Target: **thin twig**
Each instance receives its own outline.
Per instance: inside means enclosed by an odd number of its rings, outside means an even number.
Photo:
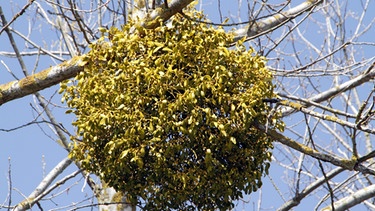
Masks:
[[[29,0],[29,2],[15,15],[9,23],[3,22],[3,26],[1,30],[0,31],[0,35],[1,35],[3,31],[7,29],[15,20],[23,14],[26,10],[35,0]],[[1,6],[0,9],[1,11]]]

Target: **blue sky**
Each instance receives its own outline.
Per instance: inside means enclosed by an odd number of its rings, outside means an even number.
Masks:
[[[38,113],[34,110],[36,101],[32,95],[12,101],[0,106],[0,203],[6,202],[8,196],[10,178],[12,185],[12,206],[23,199],[22,194],[28,195],[32,192],[46,174],[68,154],[59,145],[52,139],[56,139],[56,135],[52,133],[46,124],[31,124],[13,131],[7,131],[34,121]],[[270,173],[272,180],[266,176],[263,181],[263,189],[244,198],[247,203],[239,202],[235,210],[258,210],[258,197],[263,196],[261,207],[268,210],[273,210],[283,203],[281,197],[277,195],[272,182],[276,183],[281,192],[288,201],[290,190],[288,186],[288,177],[292,177],[286,169],[275,163],[271,167]],[[59,189],[52,193],[61,195],[50,200],[43,201],[42,205],[45,210],[52,209],[90,198],[92,194],[91,190],[85,185],[81,176],[77,176]],[[38,37],[41,44],[43,39],[47,41],[55,39],[56,35],[44,26],[36,24],[29,26],[27,22],[27,15],[23,15],[11,26],[26,33],[30,26],[34,30],[30,37],[34,40]],[[4,1],[0,3],[6,16],[9,21],[27,1],[17,0],[13,1]],[[201,6],[206,14],[215,22],[220,22],[217,1],[207,1],[196,7]],[[237,18],[237,1],[221,1],[222,15],[226,17]],[[63,109],[54,108],[53,113],[57,116],[57,121],[62,123],[72,133],[74,130],[70,125],[73,119],[73,115],[65,115]],[[41,93],[48,98],[52,97],[52,101],[60,106],[65,106],[60,103],[61,96],[55,93],[59,86],[55,86],[42,91]],[[18,64],[14,58],[7,58],[0,55],[0,57],[19,78],[23,77]],[[313,196],[303,201],[295,210],[310,210],[316,204],[319,199]],[[12,51],[6,34],[4,31],[0,36],[0,51]],[[0,63],[0,84],[15,80]],[[44,69],[59,62],[50,59],[42,58],[39,63],[36,72]],[[375,52],[372,46],[362,48],[364,58],[372,56]],[[283,151],[281,145],[276,143],[274,153],[279,158],[289,151]],[[349,35],[355,29],[356,23],[353,19],[349,19],[347,27]],[[35,64],[35,58],[24,57],[30,72]],[[348,7],[354,11],[361,11],[361,4],[351,2]],[[76,166],[72,165],[61,175],[65,176],[77,170]],[[246,21],[246,3],[244,3],[241,12],[242,21]],[[305,27],[313,32],[307,34],[308,38],[320,33],[307,25]],[[22,51],[26,49],[21,39],[17,37],[19,47]],[[360,41],[371,41],[371,35],[364,35]],[[271,36],[277,36],[285,29],[279,29]],[[315,42],[321,42],[322,37],[310,38]],[[365,21],[373,19],[369,11]],[[294,6],[303,1],[293,1]],[[332,84],[328,83],[322,89],[327,88]],[[50,46],[48,42],[40,45]],[[89,200],[82,204],[90,204]],[[369,34],[374,34],[374,28]],[[285,47],[291,47],[286,42]],[[39,117],[36,121],[42,121]],[[42,34],[37,32],[42,30]],[[39,210],[35,206],[34,210]]]

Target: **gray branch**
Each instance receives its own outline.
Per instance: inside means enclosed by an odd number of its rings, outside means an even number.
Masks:
[[[23,211],[29,209],[36,203],[35,199],[39,197],[50,185],[56,178],[59,175],[72,163],[72,159],[66,158],[60,162],[41,182],[33,192],[23,201],[17,205],[14,209],[14,211]]]
[[[356,192],[355,192],[348,196],[339,200],[334,203],[334,210],[337,211],[341,211],[348,210],[352,207],[363,202],[368,199],[373,198],[375,194],[375,184],[374,184],[362,189],[361,189]],[[322,211],[329,211],[333,210],[331,206],[330,206],[323,208]]]
[[[258,36],[269,32],[283,25],[289,21],[293,19],[307,11],[309,11],[319,4],[323,2],[323,0],[306,0],[306,1],[297,6],[290,9],[284,12],[278,13],[274,15],[264,19],[257,21],[251,21],[245,28],[239,29],[234,32],[235,36],[234,41],[237,41],[245,37],[248,39],[251,39]]]
[[[58,65],[54,66],[42,71],[32,75],[26,77],[17,81],[13,81],[6,84],[0,85],[0,105],[1,105],[12,100],[20,98],[44,89],[57,84],[65,80],[73,77],[83,70],[83,68],[80,64],[82,63],[81,57],[77,56],[68,61],[66,61]]]

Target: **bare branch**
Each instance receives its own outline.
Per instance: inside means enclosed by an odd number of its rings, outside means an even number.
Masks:
[[[314,96],[308,99],[310,101],[318,103],[322,102],[337,95],[346,91],[354,88],[375,78],[375,73],[374,69],[375,65],[375,61],[369,68],[360,75],[350,80],[328,90]],[[288,109],[288,110],[283,111],[283,116],[285,116],[289,115],[294,112],[293,111],[292,109]],[[308,107],[310,105],[303,105]]]
[[[309,194],[315,190],[326,182],[326,178],[322,177],[321,177],[307,187],[299,193],[296,193],[296,196],[282,205],[278,210],[279,211],[285,211],[289,210],[298,205],[301,201],[303,199]],[[345,169],[339,167],[326,174],[327,179],[331,179],[333,178],[345,170]]]
[[[235,36],[234,42],[246,37],[248,39],[252,39],[255,37],[274,29],[283,25],[287,22],[295,18],[303,13],[312,9],[319,4],[323,2],[322,0],[307,0],[299,5],[287,11],[279,13],[265,19],[255,22],[251,22],[246,28],[240,29],[234,32]]]
[[[308,114],[312,116],[317,117],[322,120],[325,120],[333,122],[349,128],[356,129],[373,134],[375,134],[375,130],[371,129],[367,127],[363,127],[359,124],[349,122],[338,118],[334,116],[331,116],[317,112],[307,109],[301,104],[292,102],[285,100],[281,101],[280,100],[279,104],[290,107],[296,110],[296,111],[300,111],[306,114]]]
[[[157,21],[153,21],[158,19],[159,18],[163,21],[167,20],[177,13],[190,4],[194,0],[172,0],[172,1],[168,3],[168,8],[162,7],[157,8],[154,10],[149,14],[148,15],[146,10],[140,12],[146,13],[144,14],[139,14],[139,17],[145,17],[140,19],[140,26],[150,29],[154,28],[159,26],[161,24]]]
[[[4,18],[3,21],[3,26],[1,30],[0,31],[0,36],[2,32],[7,29],[10,25],[11,24],[27,10],[27,8],[36,0],[29,0],[27,4],[22,8],[20,12],[15,15],[9,23],[4,22]],[[2,10],[1,6],[0,8],[0,12]]]
[[[347,210],[352,207],[363,202],[364,201],[373,197],[374,197],[375,193],[375,186],[374,184],[362,189],[358,190],[358,191],[353,193],[349,196],[346,197],[339,200],[334,203],[334,210],[337,211],[342,211]],[[326,207],[321,210],[323,211],[329,211],[333,210],[332,207]]]
[[[55,167],[41,182],[37,187],[25,200],[21,202],[15,207],[14,211],[23,211],[29,209],[34,205],[36,201],[34,200],[37,198],[45,191],[58,175],[60,175],[72,162],[72,160],[68,158],[65,158],[57,165]]]
[[[265,127],[265,126],[258,124],[254,125],[260,130],[264,132],[277,141],[300,152],[311,156],[317,159],[327,162],[331,163],[336,166],[339,166],[345,169],[349,170],[353,170],[355,166],[356,162],[356,160],[352,160],[342,159],[334,155],[330,155],[325,153],[320,152],[300,143],[289,138],[281,134],[274,130]]]
[[[0,105],[12,100],[17,99],[36,92],[57,84],[76,75],[83,70],[82,63],[82,57],[76,56],[70,60],[49,68],[33,75],[28,76],[18,81],[10,82],[6,84],[0,85]]]

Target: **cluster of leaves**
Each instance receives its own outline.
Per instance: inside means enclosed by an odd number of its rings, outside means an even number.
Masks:
[[[70,156],[81,162],[83,168],[98,175],[107,183],[119,191],[126,192],[131,203],[142,205],[145,210],[195,210],[227,209],[233,207],[233,200],[239,199],[243,194],[255,191],[262,185],[261,177],[268,172],[271,156],[272,140],[253,127],[253,123],[266,124],[269,108],[261,99],[274,97],[271,73],[265,67],[265,59],[239,44],[231,50],[226,45],[233,38],[222,29],[216,29],[205,24],[187,20],[182,17],[174,17],[171,27],[163,26],[150,30],[135,29],[136,33],[131,33],[135,26],[131,24],[125,25],[122,30],[114,28],[103,30],[103,37],[91,46],[92,50],[87,54],[85,70],[76,77],[75,81],[65,82],[60,86],[65,100],[78,119],[73,123],[77,128],[77,136]],[[282,128],[281,122],[274,117],[270,122],[269,127]],[[194,18],[202,18],[199,13],[193,13]]]

